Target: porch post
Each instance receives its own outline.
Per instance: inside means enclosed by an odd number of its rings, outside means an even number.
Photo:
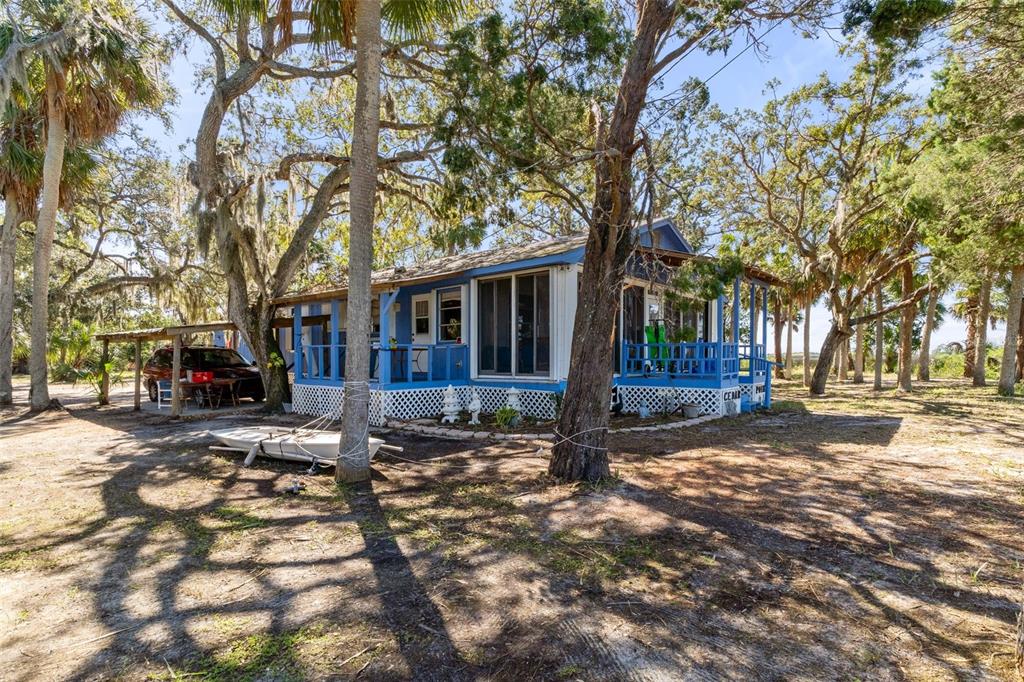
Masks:
[[[330,356],[330,378],[333,382],[337,382],[340,378],[340,359],[341,355],[340,350],[340,300],[334,299],[331,304]]]
[[[303,378],[302,324],[302,319],[301,304],[298,304],[293,307],[293,369],[296,382]]]
[[[764,353],[765,360],[767,361],[768,355],[767,335],[768,331],[768,314],[769,290],[767,286],[762,286],[762,318],[761,316],[762,334],[761,336],[763,345],[765,346]],[[767,365],[766,366],[766,371],[770,371]]]
[[[181,412],[180,382],[181,364],[181,334],[174,334],[172,341],[172,367],[171,380],[172,406],[171,415],[175,418],[179,417]]]
[[[732,317],[732,322],[731,343],[739,344],[740,294],[741,285],[739,276],[734,280],[732,306],[733,304]]]
[[[390,310],[398,295],[397,289],[392,292],[381,292],[380,297],[380,318],[379,381],[382,385],[391,383],[391,365],[392,359],[390,341],[391,336],[390,323]]]
[[[717,332],[716,348],[717,356],[717,377],[720,386],[723,378],[723,369],[724,358],[723,354],[724,342],[724,307],[725,295],[723,293],[718,296],[716,309],[717,317],[717,324],[716,328]]]
[[[749,373],[752,384],[755,373],[755,366],[757,331],[756,319],[757,305],[757,286],[752,280],[749,285],[749,343]]]
[[[133,411],[140,411],[141,407],[141,381],[142,359],[141,347],[142,343],[141,339],[136,337],[134,347],[134,362],[135,366],[134,383],[134,402]]]

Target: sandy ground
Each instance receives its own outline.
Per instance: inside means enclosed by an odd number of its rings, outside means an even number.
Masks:
[[[70,409],[31,417],[17,409],[0,414],[0,680],[88,679],[283,680],[301,679],[870,680],[1014,679],[1011,642],[1024,574],[1024,403],[953,383],[938,383],[907,396],[842,385],[827,399],[805,400],[797,387],[784,388],[773,411],[650,436],[627,433],[612,439],[614,480],[598,487],[551,485],[536,444],[446,442],[389,433],[412,461],[382,460],[370,485],[335,489],[329,475],[308,476],[302,466],[265,460],[243,470],[238,457],[210,451],[205,429],[259,419],[251,414],[175,424],[162,415],[137,415],[122,407],[96,408],[72,389],[56,389]],[[299,496],[284,492],[297,479],[307,484]]]

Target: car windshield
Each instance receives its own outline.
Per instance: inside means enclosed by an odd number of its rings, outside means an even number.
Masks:
[[[199,356],[199,366],[204,369],[209,369],[227,367],[237,367],[250,365],[236,351],[228,349],[197,349],[193,352]]]

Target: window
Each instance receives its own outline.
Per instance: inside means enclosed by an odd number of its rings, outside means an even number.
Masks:
[[[196,351],[200,359],[199,366],[204,369],[209,369],[227,367],[234,367],[249,366],[249,363],[244,360],[238,353],[233,350],[227,349],[202,349]]]
[[[425,299],[415,300],[413,313],[414,317],[414,333],[418,335],[430,333],[429,300]]]
[[[452,290],[440,292],[439,315],[439,337],[441,342],[461,342],[462,334],[461,290]]]
[[[548,375],[550,371],[550,282],[548,272],[543,272],[480,282],[478,286],[480,338],[478,361],[478,372],[487,374]]]
[[[511,374],[511,362],[511,278],[481,282],[479,286],[479,313],[480,335],[478,368],[481,373],[500,374]]]

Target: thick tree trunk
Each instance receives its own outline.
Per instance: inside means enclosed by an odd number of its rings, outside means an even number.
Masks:
[[[782,304],[780,295],[774,296],[773,307],[774,324],[775,362],[774,371],[775,377],[780,379],[785,377],[785,369],[783,359],[783,350],[782,345],[783,331],[785,322],[782,318]]]
[[[349,284],[347,306],[347,342],[341,448],[336,468],[336,480],[340,482],[355,482],[370,478],[368,441],[371,318],[371,279],[375,206],[377,183],[380,113],[381,39],[381,0],[357,0],[355,23],[357,80],[349,198],[350,212]]]
[[[785,358],[785,374],[786,378],[791,380],[793,377],[793,349],[794,319],[795,307],[793,301],[790,300],[787,307],[787,330]]]
[[[883,386],[882,381],[884,358],[884,316],[880,316],[875,320],[874,359],[874,369],[873,390],[881,390]],[[876,313],[884,309],[884,300],[881,285],[877,285],[875,291]]]
[[[673,3],[662,0],[645,0],[639,4],[635,38],[621,78],[615,103],[607,128],[598,125],[597,143],[599,155],[596,162],[593,210],[581,277],[579,302],[576,313],[567,385],[558,427],[561,440],[555,445],[548,472],[559,479],[596,481],[610,474],[606,441],[613,368],[612,355],[612,333],[626,262],[632,248],[632,160],[636,147],[636,125],[643,108],[652,73],[651,69],[662,37],[671,27],[676,16]]]
[[[1020,326],[1022,302],[1024,295],[1024,265],[1016,265],[1012,271],[1008,302],[1006,336],[1004,341],[998,389],[999,394],[1006,396],[1013,396],[1016,372],[1017,336]]]
[[[977,336],[977,322],[978,302],[979,300],[977,295],[971,295],[966,299],[965,306],[965,314],[967,331],[966,335],[964,353],[964,378],[971,378],[973,375]]]
[[[49,279],[51,259],[59,201],[59,192],[66,142],[66,132],[62,102],[62,94],[59,90],[62,79],[48,69],[46,89],[47,107],[46,149],[44,158],[40,208],[38,215],[34,247],[31,328],[31,346],[29,367],[31,378],[31,406],[33,410],[48,409],[51,405],[48,390],[48,369],[47,360]]]
[[[981,285],[976,323],[974,363],[972,377],[973,386],[986,386],[987,344],[987,337],[988,325],[991,307],[991,296],[992,276],[986,272]]]
[[[907,393],[912,390],[912,340],[913,326],[916,315],[916,305],[906,305],[901,312],[899,354],[898,389]],[[908,298],[914,293],[913,264],[907,263],[902,267],[902,276],[901,293],[904,298]]]
[[[288,401],[290,394],[287,370],[273,327],[273,321],[277,308],[268,304],[261,297],[242,310],[237,311],[231,316],[237,323],[241,319],[240,331],[254,358],[261,375],[265,391],[265,410],[278,412],[283,409],[283,403]]]
[[[8,189],[5,196],[5,211],[2,232],[0,236],[0,405],[10,405],[13,400],[12,375],[13,367],[13,330],[15,253],[17,242],[17,228],[22,219],[14,189]]]
[[[864,361],[865,357],[864,344],[864,323],[856,325],[855,334],[854,370],[853,383],[860,384],[864,384]],[[862,303],[861,310],[863,314],[866,310],[866,304]]]
[[[939,297],[939,293],[938,289],[933,289],[929,294],[927,309],[924,327],[922,333],[922,340],[918,368],[918,379],[925,382],[930,381],[930,355],[931,337],[935,321],[936,311]]]
[[[836,352],[840,350],[844,342],[850,334],[843,334],[838,323],[833,322],[820,349],[817,363],[811,380],[810,391],[811,395],[819,396],[825,393],[829,370],[833,363]]]
[[[806,388],[811,386],[810,347],[810,319],[812,306],[812,302],[809,298],[805,301],[804,308],[803,349],[803,384]]]

